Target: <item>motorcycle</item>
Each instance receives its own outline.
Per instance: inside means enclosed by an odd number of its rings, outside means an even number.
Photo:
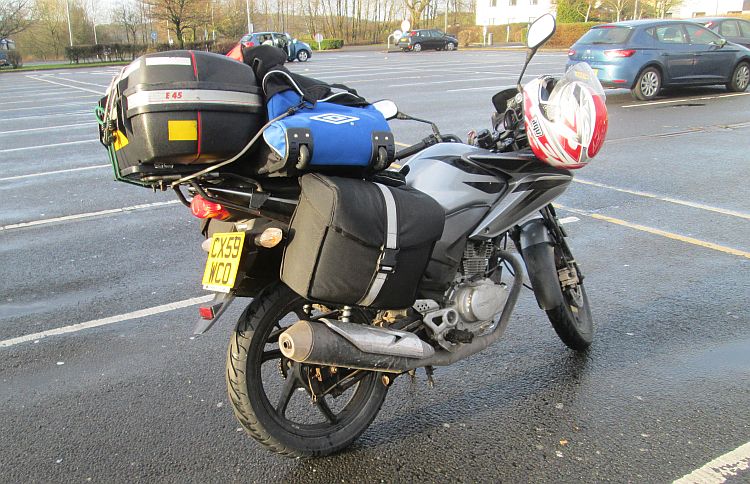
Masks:
[[[445,212],[445,229],[432,250],[429,274],[422,274],[418,299],[408,308],[373,308],[366,305],[338,305],[307,299],[279,280],[279,269],[289,237],[289,223],[299,202],[299,190],[281,180],[267,179],[260,190],[236,185],[227,189],[211,178],[190,180],[191,202],[177,189],[182,201],[204,220],[205,249],[209,254],[204,281],[214,281],[215,299],[201,308],[196,334],[206,333],[237,296],[254,297],[240,317],[229,344],[226,361],[226,380],[229,398],[236,417],[247,432],[269,450],[290,457],[320,456],[337,452],[351,444],[372,423],[396,377],[424,368],[431,383],[434,367],[450,365],[486,348],[503,336],[527,274],[537,301],[563,342],[576,352],[586,350],[593,338],[593,322],[582,271],[572,253],[552,202],[569,186],[574,174],[563,166],[542,162],[537,154],[546,152],[544,131],[531,111],[534,107],[520,81],[533,55],[555,32],[554,16],[544,15],[529,27],[526,60],[517,86],[494,95],[493,129],[471,134],[468,144],[451,135],[443,135],[432,122],[433,134],[396,154],[396,160],[406,160],[394,176],[404,177],[406,186],[433,197]],[[390,100],[374,103],[387,119],[423,120],[402,114]],[[588,82],[595,90],[598,82],[592,72],[574,71],[570,79]],[[547,80],[539,87],[549,93],[555,81]],[[600,128],[607,118],[587,120]],[[604,136],[600,129],[594,142],[600,146]],[[588,150],[588,157],[595,155],[598,147]],[[541,111],[555,108],[543,103]],[[512,243],[520,259],[508,248]]]

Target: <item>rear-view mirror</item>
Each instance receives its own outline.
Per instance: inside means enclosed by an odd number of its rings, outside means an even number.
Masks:
[[[389,100],[381,100],[373,103],[373,105],[384,117],[387,120],[395,118],[398,113],[398,109],[396,105],[393,101]]]
[[[554,33],[556,29],[556,24],[555,17],[550,14],[545,14],[534,21],[529,27],[527,38],[527,46],[531,49],[536,49],[547,41]]]

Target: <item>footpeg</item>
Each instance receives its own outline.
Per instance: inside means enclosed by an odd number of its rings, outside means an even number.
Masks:
[[[472,342],[474,337],[474,333],[464,330],[454,328],[445,333],[444,339],[449,342],[454,344],[463,343],[467,344]]]

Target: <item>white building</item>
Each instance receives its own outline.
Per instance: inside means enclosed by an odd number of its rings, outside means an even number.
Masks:
[[[511,23],[525,23],[533,20],[546,13],[551,13],[556,16],[556,4],[549,0],[477,0],[476,21],[476,25],[505,25]]]
[[[686,18],[706,16],[724,16],[728,14],[737,14],[750,11],[750,0],[683,0],[680,4],[672,8],[670,12],[672,18]]]

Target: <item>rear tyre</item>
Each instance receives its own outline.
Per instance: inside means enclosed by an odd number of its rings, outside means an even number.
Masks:
[[[750,84],[750,64],[741,61],[735,68],[732,74],[730,81],[726,86],[730,92],[744,92]]]
[[[292,458],[329,455],[346,447],[362,434],[372,422],[383,404],[388,388],[383,382],[380,373],[363,371],[358,372],[343,368],[320,367],[296,363],[283,357],[278,347],[278,336],[284,329],[298,320],[308,317],[303,309],[308,302],[280,282],[268,287],[252,301],[240,318],[236,329],[230,340],[226,363],[226,380],[230,403],[239,422],[252,437],[272,451]],[[355,311],[353,318],[366,322],[367,316]],[[314,390],[316,398],[311,397]]]
[[[416,52],[420,52],[422,49],[422,47],[420,43],[415,43],[412,49],[412,50]]]
[[[633,97],[639,100],[646,101],[654,99],[658,94],[661,88],[661,83],[662,81],[660,72],[655,67],[648,67],[642,71],[636,80],[635,84],[631,91]]]

